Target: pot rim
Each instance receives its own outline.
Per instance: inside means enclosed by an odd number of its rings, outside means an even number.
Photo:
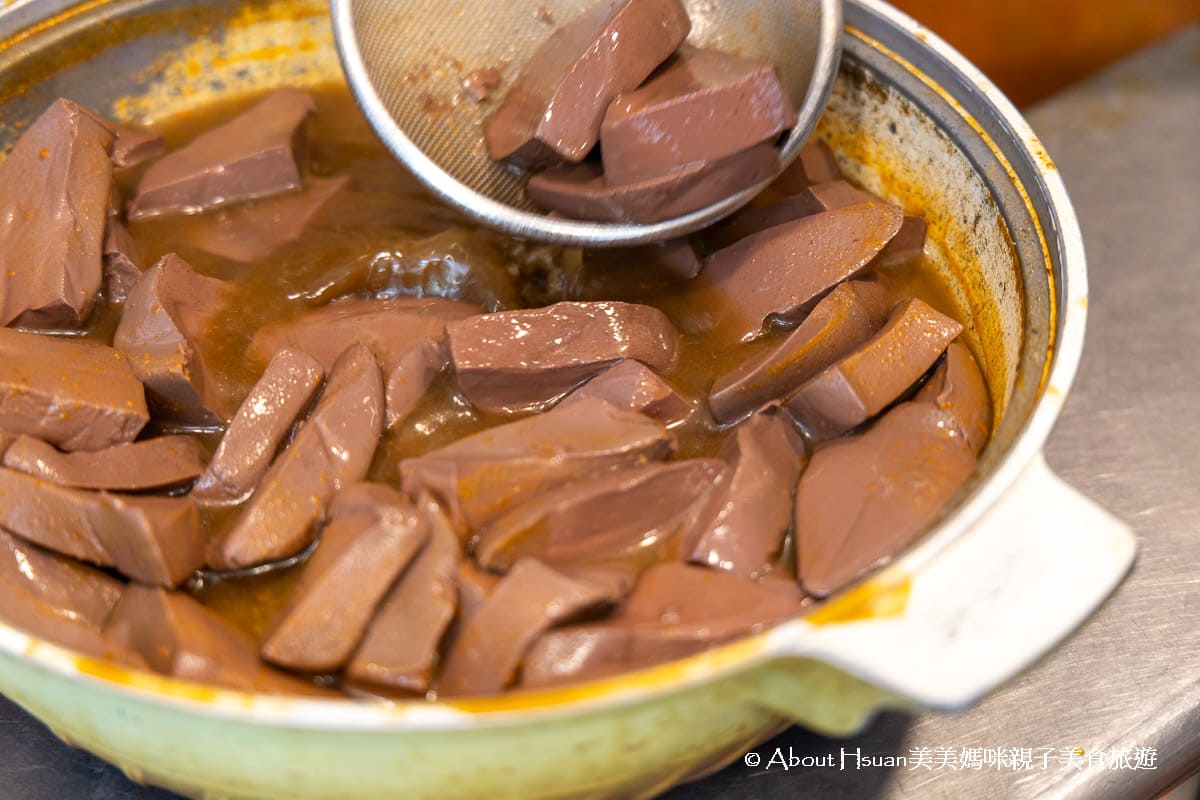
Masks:
[[[433,703],[423,700],[376,701],[346,698],[316,699],[248,693],[189,682],[124,667],[69,651],[0,622],[0,652],[39,668],[138,701],[188,713],[236,719],[251,724],[317,730],[414,732],[511,725],[627,705],[735,675],[787,655],[782,644],[808,625],[804,617],[687,658],[607,678],[556,688],[517,691],[491,697],[441,700]],[[820,607],[833,612],[842,600],[854,602],[863,586],[895,580],[897,575],[912,575],[973,526],[1003,497],[1029,464],[1037,458],[1059,414],[1082,354],[1087,302],[1086,266],[1081,231],[1064,183],[1032,129],[1008,99],[981,72],[934,33],[881,0],[847,0],[918,40],[949,69],[968,81],[1030,159],[1047,200],[1046,218],[1040,216],[1026,187],[996,142],[958,101],[921,69],[848,23],[844,32],[883,52],[949,103],[994,153],[1024,200],[1042,246],[1050,287],[1052,336],[1038,399],[1023,427],[990,476],[978,484],[969,497],[882,572],[868,577]],[[28,24],[13,38],[19,40],[69,14],[70,0],[19,0],[7,9]],[[1047,240],[1047,228],[1058,233],[1057,241]],[[1057,246],[1059,269],[1055,270],[1052,248]],[[37,17],[36,5],[47,9],[46,17]]]

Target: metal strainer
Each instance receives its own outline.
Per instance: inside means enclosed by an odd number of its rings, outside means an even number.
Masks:
[[[627,246],[662,240],[694,231],[738,209],[765,187],[765,182],[692,213],[651,224],[595,223],[564,220],[538,211],[524,196],[525,174],[487,158],[481,127],[516,78],[525,62],[558,26],[582,13],[594,0],[330,0],[335,40],[352,91],[381,140],[426,186],[446,202],[487,225],[523,238],[586,246]],[[780,145],[780,160],[785,166],[792,161],[812,131],[828,99],[841,51],[841,0],[683,0],[693,24],[688,43],[773,62],[799,113],[799,123]],[[504,80],[490,101],[474,103],[464,91],[463,81],[478,69],[498,68]]]

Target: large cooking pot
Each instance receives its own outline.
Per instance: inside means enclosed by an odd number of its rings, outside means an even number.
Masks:
[[[1058,173],[1024,120],[986,79],[931,33],[878,0],[853,0],[846,8],[845,61],[820,133],[832,143],[850,176],[878,194],[928,215],[931,259],[953,288],[972,346],[985,367],[999,421],[974,477],[933,529],[891,565],[809,614],[763,633],[683,661],[580,686],[434,704],[304,700],[254,696],[176,681],[85,658],[0,625],[0,690],[47,723],[60,737],[119,765],[133,778],[203,797],[640,797],[715,768],[792,721],[834,736],[852,734],[882,707],[956,709],[974,702],[1031,663],[1080,624],[1128,570],[1135,549],[1130,530],[1059,481],[1045,466],[1041,449],[1063,401],[1080,356],[1087,302],[1084,256],[1077,222]],[[55,96],[66,95],[123,120],[153,121],[226,96],[286,83],[313,85],[341,80],[324,6],[309,2],[275,3],[240,0],[17,0],[0,9],[0,141],[7,145]]]

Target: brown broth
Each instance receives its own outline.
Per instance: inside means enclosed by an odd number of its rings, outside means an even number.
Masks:
[[[251,575],[228,578],[202,580],[192,587],[192,593],[204,604],[260,641],[264,640],[281,612],[302,571],[302,564],[294,564],[281,569],[268,569]]]
[[[250,389],[265,365],[248,362],[244,353],[253,334],[263,326],[292,318],[339,296],[357,293],[408,295],[435,294],[475,302],[490,310],[546,304],[558,300],[622,300],[651,304],[663,310],[683,333],[680,366],[666,377],[690,397],[703,398],[717,375],[778,343],[785,332],[774,330],[752,344],[722,345],[701,330],[703,322],[684,300],[686,281],[673,276],[641,250],[590,252],[518,242],[478,227],[435,201],[390,155],[376,138],[344,88],[315,91],[318,112],[309,129],[309,172],[314,175],[349,175],[352,188],[320,216],[301,238],[255,264],[243,265],[181,245],[180,233],[196,221],[179,215],[129,225],[146,265],[168,252],[177,251],[200,273],[232,282],[232,301],[216,318],[203,349],[222,393],[237,403]],[[385,436],[370,471],[370,479],[396,483],[398,462],[513,418],[481,415],[456,393],[450,377],[439,379],[406,422]],[[300,568],[293,566],[252,576],[199,582],[192,590],[204,603],[259,638],[264,635],[295,584]],[[946,314],[954,314],[955,304],[934,270],[920,259],[877,275],[898,295],[919,297]],[[162,130],[170,147],[180,146],[253,102],[253,98],[212,106],[169,122]],[[678,428],[679,458],[714,454],[727,433],[703,411]],[[218,536],[238,513],[237,508],[204,515],[209,537]],[[110,338],[117,319],[115,310],[105,309],[92,334]],[[133,171],[118,178],[127,194],[139,176]],[[791,565],[781,565],[781,573],[791,574]]]

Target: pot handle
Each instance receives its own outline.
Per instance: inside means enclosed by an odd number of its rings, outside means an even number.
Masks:
[[[1079,626],[1124,577],[1133,560],[1137,544],[1131,529],[1053,474],[1039,453],[1004,496],[976,525],[906,577],[903,560],[875,577],[866,588],[901,595],[898,601],[868,604],[876,613],[843,615],[845,622],[813,615],[777,629],[780,655],[821,660],[917,705],[948,711],[971,705],[1034,662]],[[784,692],[762,701],[776,710],[788,713]]]

